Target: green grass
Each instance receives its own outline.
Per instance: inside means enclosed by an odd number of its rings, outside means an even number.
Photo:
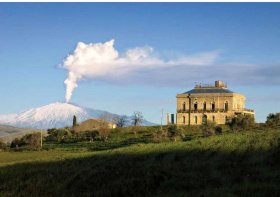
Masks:
[[[280,129],[272,129],[234,133],[228,133],[204,138],[195,133],[190,135],[188,141],[157,143],[152,143],[152,129],[143,129],[136,136],[128,131],[113,133],[110,139],[106,142],[83,142],[72,144],[45,144],[45,149],[41,151],[9,152],[0,152],[0,196],[280,196]]]

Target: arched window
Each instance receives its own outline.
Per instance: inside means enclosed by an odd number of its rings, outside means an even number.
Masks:
[[[203,105],[203,110],[206,111],[206,102],[204,102]]]
[[[213,116],[212,119],[213,122],[215,122],[215,116]]]
[[[226,101],[224,105],[225,112],[226,111],[228,111],[228,102]]]
[[[211,106],[212,111],[215,111],[215,103],[213,102]]]
[[[207,124],[207,115],[203,115],[202,120],[202,122],[203,124]]]
[[[183,116],[183,124],[185,124],[185,116]]]
[[[197,116],[195,116],[195,124],[197,124]]]
[[[184,101],[183,106],[183,111],[186,111],[186,105]]]
[[[194,110],[196,111],[198,109],[198,105],[196,101],[194,104]]]

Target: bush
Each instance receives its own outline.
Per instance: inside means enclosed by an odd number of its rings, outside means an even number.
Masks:
[[[231,119],[229,119],[229,120],[226,124],[234,131],[239,130],[243,130],[251,128],[255,125],[254,118],[254,117],[250,115],[246,115],[240,114],[236,116]]]
[[[40,149],[41,145],[41,133],[37,132],[30,134],[28,134],[24,135],[21,139],[15,138],[11,143],[10,148],[14,149],[23,148],[27,148],[32,150],[36,150]]]
[[[221,134],[223,129],[222,128],[221,126],[216,126],[215,129],[215,134]]]
[[[99,135],[102,141],[106,141],[108,138],[110,134],[110,131],[112,130],[110,130],[108,122],[106,120],[102,120],[101,124],[98,131],[99,131]]]
[[[20,139],[17,138],[12,141],[10,147],[12,148],[27,147],[32,150],[36,150],[40,148],[41,146],[41,133],[37,132],[36,133],[28,134],[27,134]]]
[[[90,141],[90,142],[94,141],[99,140],[100,136],[99,137],[99,132],[96,130],[91,130],[93,131],[89,131],[78,133],[77,132],[74,136],[74,138],[78,140],[79,138],[82,141]]]
[[[166,130],[163,130],[159,129],[155,132],[153,132],[153,141],[158,143],[167,141],[169,140],[168,135]]]
[[[48,135],[46,139],[49,141],[56,141],[62,143],[63,143],[69,139],[72,135],[73,131],[72,132],[71,128],[59,128],[61,129],[51,128],[53,129],[48,129],[47,131]]]
[[[0,139],[0,151],[5,150],[8,148],[6,144]]]
[[[200,126],[202,127],[201,128],[203,136],[206,137],[213,135],[215,132],[215,126],[216,126],[215,122],[209,121],[208,121]]]
[[[22,145],[20,140],[17,138],[15,138],[11,143],[10,148],[17,148],[21,146]]]
[[[36,133],[30,134],[29,133],[26,137],[27,145],[28,145],[30,149],[36,150],[40,149],[41,145],[41,133],[37,132]]]
[[[178,125],[169,125],[167,128],[167,135],[169,139],[173,141],[177,141],[178,137],[180,139],[184,137],[184,135],[181,129],[176,126]]]
[[[271,113],[267,116],[266,125],[271,127],[280,126],[280,113],[274,113],[276,114]]]

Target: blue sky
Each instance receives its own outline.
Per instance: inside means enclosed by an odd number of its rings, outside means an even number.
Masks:
[[[124,76],[116,82],[112,80],[89,78],[78,82],[78,86],[73,93],[71,102],[97,109],[102,109],[121,114],[131,114],[137,110],[143,112],[145,118],[151,121],[160,123],[161,109],[173,113],[176,109],[176,93],[184,92],[194,87],[194,82],[211,83],[217,78],[228,82],[229,89],[246,95],[247,99],[246,107],[255,109],[257,121],[264,121],[269,112],[280,112],[280,27],[279,23],[280,15],[280,3],[274,3],[0,3],[0,89],[1,95],[0,114],[14,113],[58,101],[64,102],[65,88],[64,81],[67,76],[67,71],[59,66],[68,54],[73,52],[78,42],[91,43],[106,42],[114,38],[115,42],[114,46],[121,54],[132,48],[149,46],[153,48],[156,56],[162,59],[172,59],[186,55],[191,57],[204,53],[218,53],[217,57],[208,65],[171,68],[162,68],[151,71],[142,70],[142,75]]]

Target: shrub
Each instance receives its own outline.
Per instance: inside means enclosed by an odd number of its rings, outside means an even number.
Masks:
[[[61,129],[51,128],[53,129],[48,129],[47,131],[48,135],[46,139],[49,141],[56,141],[62,143],[63,143],[69,138],[70,138],[72,134],[72,130],[69,128],[59,128]]]
[[[230,118],[226,124],[233,130],[233,131],[252,128],[255,124],[254,119],[254,117],[250,115],[246,115],[240,114],[236,116],[231,119]]]
[[[98,140],[100,136],[99,137],[99,132],[96,130],[92,130],[94,131],[86,131],[85,133],[77,134],[83,136],[82,139],[90,141],[90,142]]]
[[[184,137],[184,135],[181,129],[176,126],[178,125],[168,125],[167,130],[167,135],[169,139],[173,141],[177,141],[178,137],[180,139]]]
[[[280,126],[280,113],[274,113],[276,114],[271,113],[267,116],[266,125],[271,127]]]
[[[101,124],[98,131],[99,131],[99,135],[102,141],[106,141],[108,138],[110,134],[110,131],[108,122],[104,120],[102,120]]]
[[[27,144],[31,150],[32,149],[36,150],[39,149],[41,146],[41,133],[37,132],[35,133],[33,133],[26,136]]]
[[[15,138],[11,143],[10,148],[17,148],[21,146],[22,145],[20,140],[17,138]]]
[[[7,145],[0,139],[0,151],[5,150],[7,149]]]
[[[216,126],[215,122],[209,121],[207,121],[207,122],[201,125],[201,128],[203,136],[207,137],[213,135],[215,132],[215,126]]]
[[[222,132],[222,127],[220,126],[216,126],[215,129],[215,134],[221,134]]]
[[[164,130],[158,129],[157,131],[153,132],[153,141],[158,143],[160,142],[164,142],[169,140],[168,135],[166,130]]]

